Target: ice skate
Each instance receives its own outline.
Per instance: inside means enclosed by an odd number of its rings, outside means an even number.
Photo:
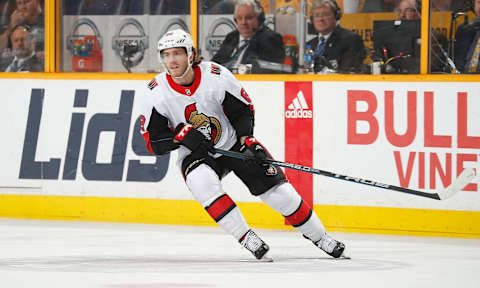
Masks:
[[[313,243],[321,249],[326,253],[331,256],[335,258],[344,258],[349,259],[351,258],[345,255],[344,256],[345,245],[342,243],[334,239],[327,234],[325,232],[325,235],[318,241]]]
[[[242,246],[248,250],[259,260],[270,262],[274,261],[270,258],[265,256],[265,254],[269,251],[269,247],[254,231],[250,230],[244,235],[244,236],[240,243],[241,243]]]

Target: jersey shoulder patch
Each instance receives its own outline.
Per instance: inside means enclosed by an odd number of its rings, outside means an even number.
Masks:
[[[148,87],[151,91],[152,90],[157,86],[158,86],[158,84],[155,78],[148,83]]]
[[[210,70],[212,74],[220,75],[221,71],[221,68],[218,66],[212,63],[211,66],[211,70]]]

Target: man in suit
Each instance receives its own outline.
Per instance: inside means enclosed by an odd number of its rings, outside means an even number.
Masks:
[[[34,50],[35,42],[29,33],[28,27],[24,25],[17,25],[12,31],[11,38],[12,48],[12,52],[13,56],[1,60],[0,66],[2,71],[7,72],[39,72],[43,71],[43,63],[37,57]]]
[[[3,51],[8,48],[11,48],[9,41],[13,28],[21,24],[28,25],[30,26],[31,30],[30,34],[34,34],[32,33],[35,32],[35,36],[38,38],[36,42],[39,47],[43,52],[44,24],[44,17],[41,0],[16,0],[16,7],[10,16],[10,24],[6,28],[4,32],[0,36],[0,51]]]
[[[358,73],[363,71],[363,61],[366,57],[366,53],[362,38],[358,35],[351,31],[343,28],[338,24],[341,16],[341,11],[334,0],[315,0],[312,5],[311,19],[318,36],[307,42],[315,52],[315,72],[319,72],[326,67],[344,73]]]
[[[476,74],[480,73],[480,67],[479,63],[480,59],[480,0],[473,0],[473,4],[472,8],[476,16],[473,20],[466,24],[461,25],[457,30],[455,35],[454,56],[454,60],[457,70],[464,73],[472,73]]]
[[[430,73],[442,73],[451,71],[444,53],[447,49],[448,43],[446,36],[432,29],[430,35],[430,44],[431,42],[430,51],[431,57],[429,65],[430,65]],[[420,21],[422,8],[420,0],[400,0],[394,10],[397,15],[397,20],[416,20]],[[420,54],[418,53],[410,64],[416,66],[415,68],[407,69],[412,73],[418,73],[420,69]],[[420,36],[420,31],[417,32]],[[417,50],[420,50],[419,46]]]
[[[282,37],[280,34],[273,31],[263,24],[265,17],[261,4],[256,0],[238,0],[235,6],[234,17],[237,25],[237,29],[229,33],[224,40],[219,50],[211,60],[220,64],[231,70],[237,67],[241,64],[252,64],[252,73],[269,73],[276,72],[268,69],[259,68],[257,60],[262,60],[268,62],[283,63],[285,55],[285,51]]]

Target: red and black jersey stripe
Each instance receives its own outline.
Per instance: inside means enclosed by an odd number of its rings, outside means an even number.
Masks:
[[[211,66],[211,73],[218,75],[220,75],[221,70],[220,67],[213,64]]]
[[[157,85],[158,87],[158,84],[154,78],[153,80],[149,82],[148,87],[150,90],[154,90],[152,89],[156,87]]]

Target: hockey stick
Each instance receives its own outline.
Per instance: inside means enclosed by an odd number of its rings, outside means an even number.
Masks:
[[[466,186],[475,176],[475,172],[473,168],[467,168],[455,179],[453,183],[443,190],[437,193],[430,193],[397,186],[378,182],[366,179],[339,174],[302,165],[279,161],[271,159],[263,159],[264,162],[275,166],[293,169],[296,170],[325,176],[347,181],[390,190],[438,200],[444,200],[450,198]],[[245,160],[255,160],[255,157],[246,155],[240,152],[230,151],[219,149],[215,149],[216,152],[225,156]]]

